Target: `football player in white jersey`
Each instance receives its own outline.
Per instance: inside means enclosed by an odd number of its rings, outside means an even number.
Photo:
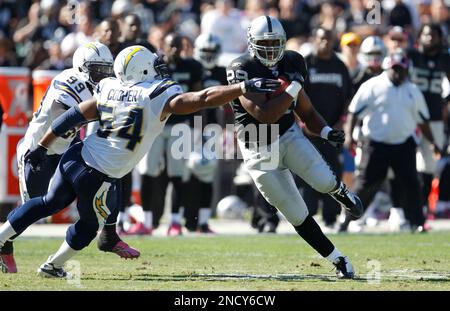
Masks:
[[[51,256],[37,271],[41,276],[62,278],[68,276],[63,267],[64,263],[89,244],[94,238],[116,206],[112,189],[117,180],[132,170],[150,148],[156,137],[161,133],[167,119],[172,114],[188,114],[204,108],[216,107],[225,104],[247,92],[272,92],[281,85],[277,80],[256,78],[235,85],[211,87],[197,92],[183,93],[180,85],[169,79],[161,79],[161,69],[165,65],[159,63],[157,55],[142,46],[132,46],[121,51],[114,62],[114,71],[117,78],[106,78],[97,85],[93,98],[71,108],[55,120],[48,131],[39,141],[36,148],[25,156],[25,160],[30,162],[32,168],[37,168],[43,165],[54,142],[68,131],[89,121],[98,120],[101,128],[82,142],[75,144],[64,153],[48,190],[44,196],[31,199],[10,214],[6,223],[0,227],[0,247],[13,236],[21,234],[28,226],[40,219],[53,214],[61,210],[76,198],[80,219],[68,229],[65,240],[57,252]]]
[[[77,141],[77,129],[72,129],[57,139],[48,150],[44,164],[33,169],[30,164],[24,161],[25,155],[31,150],[36,149],[38,143],[56,118],[70,108],[77,105],[83,101],[92,98],[94,87],[102,79],[113,75],[113,57],[108,47],[98,42],[93,42],[80,46],[75,52],[73,58],[73,67],[62,72],[53,79],[42,100],[39,108],[30,123],[23,139],[19,142],[17,149],[18,171],[22,204],[33,198],[45,195],[51,179],[54,174],[62,155],[72,143]],[[3,272],[12,273],[18,272],[13,255],[13,245],[10,241],[5,243],[0,254],[0,260],[3,264]],[[121,257],[131,253],[135,258],[140,254],[116,237],[114,246],[110,250],[114,250]],[[125,254],[122,249],[129,249]]]

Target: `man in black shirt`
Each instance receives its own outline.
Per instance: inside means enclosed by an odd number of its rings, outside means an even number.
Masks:
[[[305,90],[308,94],[314,107],[323,117],[328,124],[335,128],[342,128],[342,119],[346,112],[346,107],[352,94],[352,83],[347,69],[345,65],[337,56],[333,51],[334,39],[334,35],[331,31],[320,28],[315,31],[315,45],[316,51],[305,59],[309,73],[305,86]],[[311,214],[314,215],[318,209],[319,199],[323,204],[323,219],[327,227],[333,227],[340,212],[340,205],[328,195],[316,191],[305,183],[301,183],[305,191],[303,196]],[[327,143],[322,139],[316,136],[308,137],[334,171],[337,176],[341,176],[342,172],[342,166],[339,160],[339,150]]]
[[[346,209],[356,217],[361,217],[363,207],[360,202],[334,174],[315,148],[305,137],[295,121],[296,114],[313,134],[321,136],[331,143],[341,143],[344,139],[343,131],[331,129],[312,105],[303,88],[303,84],[307,74],[305,62],[301,55],[293,51],[285,51],[286,34],[281,24],[277,19],[267,16],[262,16],[253,20],[247,32],[250,52],[235,59],[227,68],[227,77],[230,84],[241,82],[256,76],[284,79],[283,86],[280,91],[270,96],[242,96],[232,102],[238,141],[245,165],[256,186],[267,201],[281,211],[302,238],[325,258],[335,265],[338,277],[354,278],[353,268],[348,258],[342,255],[327,238],[310,214],[296,186],[290,170],[301,177],[317,190],[324,193],[328,193]]]
[[[424,95],[430,114],[429,124],[438,147],[442,150],[444,143],[444,126],[447,122],[447,117],[445,101],[442,97],[442,85],[444,77],[450,77],[450,56],[448,52],[443,49],[443,35],[442,30],[439,24],[424,24],[420,30],[419,35],[419,46],[417,50],[413,49],[407,52],[412,64],[411,75],[411,80],[417,85]],[[417,168],[420,173],[423,185],[423,196],[425,200],[424,205],[427,205],[427,199],[431,189],[431,185],[435,169],[436,163],[429,141],[424,137],[422,137],[417,155]]]

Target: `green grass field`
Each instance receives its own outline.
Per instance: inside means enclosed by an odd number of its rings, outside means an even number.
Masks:
[[[28,238],[20,239],[16,244],[16,257],[19,270],[19,274],[0,274],[0,290],[182,290],[450,290],[450,232],[437,232],[423,235],[399,234],[387,235],[339,235],[331,237],[339,249],[349,256],[357,270],[358,278],[354,280],[336,280],[332,266],[328,262],[318,256],[307,244],[296,235],[263,235],[163,238],[127,238],[127,241],[141,250],[142,258],[132,261],[123,261],[113,254],[99,252],[94,243],[74,258],[79,261],[81,274],[80,287],[69,283],[65,280],[42,279],[35,274],[36,269],[53,252],[59,247],[62,239],[40,239]],[[373,277],[378,275],[374,269],[379,268],[379,284],[374,283]]]

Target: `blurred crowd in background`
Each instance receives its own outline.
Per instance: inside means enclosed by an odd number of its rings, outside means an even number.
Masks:
[[[16,1],[0,0],[0,67],[21,66],[32,69],[63,70],[71,67],[71,57],[78,46],[96,39],[108,46],[114,56],[124,47],[134,44],[141,44],[162,55],[171,53],[173,38],[167,42],[169,35],[176,34],[180,41],[178,53],[179,57],[188,59],[195,56],[195,40],[202,34],[213,34],[220,40],[220,48],[216,66],[226,66],[235,57],[247,51],[246,30],[252,20],[260,15],[270,15],[279,19],[284,27],[287,37],[286,49],[297,51],[306,58],[312,78],[315,70],[323,70],[320,65],[321,54],[325,60],[328,54],[335,55],[344,66],[327,65],[331,72],[345,77],[339,91],[339,96],[328,102],[334,93],[329,89],[310,89],[313,104],[322,105],[330,113],[325,117],[331,126],[340,127],[344,122],[347,107],[366,75],[374,75],[382,71],[381,65],[384,56],[398,48],[416,50],[422,26],[426,24],[439,24],[441,31],[442,48],[447,49],[450,37],[450,0],[442,0],[234,0],[205,1],[199,0],[116,0],[92,1],[20,0]],[[279,219],[277,213],[256,191],[237,160],[224,161],[219,167],[214,182],[214,197],[210,205],[228,211],[230,217],[239,217],[244,206],[256,207],[252,217],[252,225],[261,232],[275,232]],[[393,206],[388,196],[390,186],[386,184],[364,221],[369,224],[389,217],[389,209],[381,206]],[[338,155],[338,169],[349,186],[355,171],[352,150],[345,150]],[[444,195],[437,211],[434,201],[432,211],[425,201],[429,217],[448,217],[450,213],[450,201]],[[327,225],[335,229],[339,210],[325,213]],[[446,105],[446,83],[445,78],[442,82],[442,100]],[[221,111],[221,119],[227,122],[230,111]],[[153,227],[159,226],[160,215],[153,218]],[[314,214],[321,204],[309,204]],[[440,193],[450,193],[450,189],[441,188]],[[444,119],[445,131],[448,131],[448,121]],[[439,177],[446,165],[441,165],[441,172],[433,177]],[[202,63],[206,71],[208,64]],[[299,180],[299,187],[305,187]]]

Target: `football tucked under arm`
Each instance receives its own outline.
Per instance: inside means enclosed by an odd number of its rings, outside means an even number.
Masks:
[[[291,83],[287,77],[281,76],[278,79],[278,80],[281,84],[279,88],[275,91],[271,93],[267,93],[266,96],[267,99],[271,99],[274,98],[283,93],[290,84]]]

